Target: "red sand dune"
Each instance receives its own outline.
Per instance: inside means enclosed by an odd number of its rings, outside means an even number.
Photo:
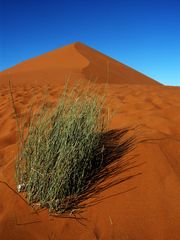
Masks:
[[[7,240],[77,240],[161,240],[179,240],[180,232],[180,113],[180,87],[167,87],[160,84],[122,64],[115,61],[79,43],[77,43],[24,62],[1,73],[0,88],[0,187],[0,239]],[[110,128],[115,129],[127,126],[139,126],[138,138],[146,140],[137,145],[136,149],[126,157],[133,157],[140,166],[122,175],[127,175],[141,172],[142,174],[101,193],[98,198],[101,202],[96,205],[86,209],[82,215],[87,220],[76,220],[72,218],[59,218],[50,216],[46,211],[35,213],[31,207],[12,190],[16,190],[14,174],[15,157],[17,153],[17,132],[15,119],[9,97],[8,78],[12,79],[14,97],[18,113],[23,116],[28,112],[31,96],[36,97],[36,108],[40,104],[42,93],[42,87],[45,83],[49,90],[50,100],[54,105],[63,86],[65,75],[72,71],[72,80],[76,74],[84,79],[97,76],[100,84],[106,82],[106,76],[107,70],[105,62],[109,62],[110,69],[109,74],[108,99],[116,113],[112,120]],[[8,187],[7,182],[12,189]]]
[[[71,79],[75,80],[84,79],[95,80],[99,83],[103,83],[108,82],[116,84],[140,84],[161,85],[152,79],[117,61],[79,42],[75,43],[42,55],[32,59],[23,62],[1,73],[1,81],[5,82],[9,79],[18,84],[22,84],[30,82],[34,82],[55,83],[64,83],[67,76],[71,75]]]

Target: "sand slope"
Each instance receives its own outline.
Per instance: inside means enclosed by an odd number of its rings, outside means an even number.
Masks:
[[[11,68],[4,71],[0,75],[0,82],[3,83],[10,79],[15,83],[20,84],[24,84],[30,81],[31,83],[33,82],[50,83],[48,82],[64,83],[65,80],[69,75],[72,80],[87,79],[94,80],[101,83],[105,83],[105,82],[121,84],[129,83],[134,84],[159,85],[161,84],[148,77],[123,64],[79,42],[72,44],[44,54],[35,58],[25,61]]]
[[[138,133],[139,139],[145,139],[147,140],[137,145],[137,149],[128,155],[130,157],[134,156],[137,163],[142,164],[137,168],[125,174],[143,173],[141,175],[132,179],[104,192],[100,197],[107,197],[113,194],[117,194],[88,209],[81,216],[86,217],[87,221],[78,222],[76,219],[54,218],[48,215],[45,211],[38,214],[33,213],[33,211],[24,201],[3,183],[0,184],[0,233],[1,239],[8,240],[13,239],[64,239],[84,239],[104,239],[163,240],[178,240],[180,233],[179,223],[180,209],[180,189],[179,185],[180,171],[180,129],[179,125],[180,117],[180,88],[126,85],[109,86],[108,95],[112,108],[116,110],[116,116],[112,119],[111,128],[120,128],[126,126],[131,126],[140,125]],[[14,171],[14,158],[17,150],[16,125],[8,95],[8,89],[5,87],[0,89],[0,180],[8,182],[11,187],[15,190]],[[14,86],[14,94],[18,112],[22,115],[28,110],[29,100],[33,94],[37,99],[37,107],[41,99],[41,88],[36,86],[33,92],[31,86],[28,87]],[[49,84],[50,97],[53,104],[55,102],[59,91],[61,91],[62,87]]]
[[[12,107],[10,102],[8,85],[4,77],[0,86],[0,239],[7,240],[77,240],[179,240],[180,232],[180,123],[180,88],[162,86],[154,83],[150,84],[109,84],[107,91],[107,97],[110,107],[116,111],[109,128],[115,129],[127,126],[138,126],[137,130],[131,134],[136,134],[140,142],[134,151],[125,157],[131,159],[140,165],[123,174],[122,177],[140,173],[137,177],[115,186],[99,195],[100,203],[89,208],[81,215],[81,219],[52,217],[45,211],[37,213],[16,193],[14,174],[15,157],[17,153],[17,129]],[[30,99],[34,96],[36,109],[42,101],[43,85],[49,90],[51,105],[56,103],[58,95],[62,90],[62,85],[55,81],[44,82],[39,68],[36,73],[31,69],[39,66],[35,64],[30,67],[29,62],[25,62],[13,68],[13,93],[18,114],[21,118],[27,114],[30,104]],[[80,64],[87,71],[89,64],[86,57],[75,50],[76,46],[72,45],[67,47],[74,49],[74,62],[77,54],[81,60],[78,64],[72,62],[71,67],[66,56],[66,49],[60,50],[64,55],[63,69],[68,68],[78,69]],[[51,69],[58,67],[58,63],[51,58],[52,64]],[[58,78],[61,74],[57,76],[52,70],[49,74]],[[34,77],[37,73],[37,82],[29,80]],[[26,82],[20,76],[20,72],[26,76]],[[45,60],[40,56],[36,61]],[[15,74],[16,68],[19,68],[17,75]]]

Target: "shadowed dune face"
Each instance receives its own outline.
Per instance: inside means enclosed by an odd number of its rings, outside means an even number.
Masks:
[[[133,240],[178,240],[180,235],[179,221],[180,211],[180,190],[179,186],[180,172],[180,128],[179,124],[180,120],[180,88],[172,87],[125,84],[126,85],[113,84],[108,86],[107,95],[107,102],[111,109],[115,110],[115,114],[110,125],[110,129],[119,129],[129,126],[139,126],[136,131],[132,130],[132,134],[136,135],[139,141],[135,149],[126,156],[126,158],[136,162],[139,166],[124,173],[120,176],[125,178],[130,175],[141,174],[129,180],[108,189],[99,195],[98,199],[99,203],[86,209],[81,216],[76,215],[77,219],[72,215],[67,218],[59,218],[48,215],[47,210],[37,213],[18,195],[13,191],[16,190],[14,175],[15,157],[17,153],[17,135],[16,124],[11,104],[9,98],[9,90],[7,85],[1,85],[0,90],[0,209],[0,239],[7,240],[21,240],[25,239],[32,240],[57,239],[74,240],[78,239],[83,240],[91,240],[95,239],[108,240],[124,240],[128,239]],[[27,114],[32,96],[35,98],[35,108],[38,108],[42,99],[42,82],[39,80],[39,86],[29,82],[26,84],[13,84],[13,90],[14,98],[18,113],[21,118]],[[49,82],[46,87],[49,91],[49,96],[52,106],[56,103],[58,95],[62,91],[63,86],[59,84]]]
[[[75,46],[79,53],[83,56],[89,61],[89,65],[83,69],[82,73],[83,72],[87,79],[97,79],[97,82],[102,83],[109,82],[107,83],[122,84],[136,84],[155,85],[159,85],[161,84],[135,70],[103,54],[99,52],[94,49],[90,48],[83,44],[79,42],[78,41],[75,45]]]
[[[134,84],[153,85],[160,86],[161,84],[148,77],[125,65],[83,44],[78,42],[50,52],[49,52],[37,57],[23,62],[15,66],[0,73],[0,78],[1,84],[6,83],[10,79],[15,84],[25,84],[29,82],[38,84],[40,82],[45,84],[51,82],[62,84],[65,80],[69,76],[71,80],[93,80],[99,83],[107,83],[105,82],[116,84]]]

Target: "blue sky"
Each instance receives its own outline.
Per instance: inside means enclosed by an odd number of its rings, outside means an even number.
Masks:
[[[52,50],[77,41],[82,42],[155,79],[164,84],[180,86],[180,0],[171,0],[167,1],[153,0],[146,1],[138,0],[135,1],[131,0],[95,0],[88,1],[54,0],[1,0],[0,7],[0,71],[1,71],[27,59],[31,58]]]

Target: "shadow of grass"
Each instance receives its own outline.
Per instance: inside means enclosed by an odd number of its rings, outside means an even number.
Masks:
[[[64,205],[65,213],[80,213],[87,207],[92,206],[102,201],[105,198],[98,200],[96,199],[97,195],[106,190],[114,186],[130,179],[141,174],[140,172],[132,174],[128,173],[122,178],[122,174],[134,168],[136,168],[142,164],[137,164],[134,159],[138,156],[136,155],[130,158],[125,158],[129,152],[133,151],[136,145],[136,140],[134,136],[129,136],[130,129],[128,127],[124,129],[118,130],[117,129],[108,131],[101,134],[101,140],[94,154],[94,160],[90,168],[85,169],[85,175],[84,180],[82,183],[82,191],[76,196],[70,196],[65,200]],[[125,191],[127,192],[136,188],[135,187]],[[112,196],[118,195],[117,193]]]

